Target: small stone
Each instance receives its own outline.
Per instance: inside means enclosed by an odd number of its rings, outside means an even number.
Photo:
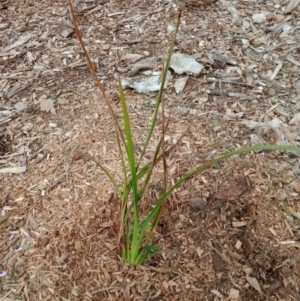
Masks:
[[[76,161],[82,158],[82,153],[80,151],[76,150],[73,156],[73,161]]]
[[[204,209],[204,208],[206,205],[207,204],[207,200],[205,198],[199,197],[191,197],[189,200],[189,204],[191,208],[198,210]]]

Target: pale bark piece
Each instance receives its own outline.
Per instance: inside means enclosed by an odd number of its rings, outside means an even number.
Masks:
[[[233,220],[232,225],[234,228],[238,228],[243,227],[247,225],[247,222],[245,221],[234,221]]]
[[[142,81],[138,81],[138,79],[129,78],[125,78],[122,80],[122,84],[123,88],[127,88],[129,87],[134,89],[139,93],[147,94],[151,92],[159,91],[161,86],[161,74],[157,75],[154,75]],[[167,87],[169,82],[171,79],[171,74],[172,73],[168,72],[166,81],[164,87],[165,88]]]
[[[142,55],[138,54],[136,54],[126,53],[125,55],[121,57],[121,60],[125,61],[127,63],[133,63],[137,61],[142,58]]]
[[[40,102],[40,107],[41,111],[51,112],[51,113],[55,114],[55,110],[53,100],[51,99],[42,99]]]
[[[172,56],[170,64],[170,68],[174,70],[175,73],[179,74],[198,75],[200,74],[203,69],[203,66],[199,63],[192,57],[187,56],[181,53],[174,53]]]
[[[24,35],[26,36],[21,36],[17,41],[12,44],[8,46],[3,50],[8,51],[9,51],[26,43],[33,37],[33,34],[29,33],[31,34]]]
[[[300,0],[290,0],[290,1],[285,10],[285,14],[287,14],[294,10],[299,4],[300,2]]]
[[[26,172],[26,166],[17,166],[15,167],[1,168],[0,170],[0,174],[7,174],[14,173],[18,174]]]
[[[153,57],[151,58],[147,58],[140,61],[136,63],[131,67],[131,72],[130,70],[129,76],[133,76],[137,75],[138,72],[142,70],[152,69],[155,65],[160,59],[159,57]]]
[[[244,177],[240,179],[231,184],[226,187],[221,191],[217,192],[214,196],[216,198],[225,201],[233,201],[237,199],[242,195],[249,189],[250,185],[250,180],[248,177]]]
[[[267,18],[267,16],[271,13],[267,12],[258,12],[260,13],[256,13],[252,15],[252,19],[254,23],[259,23],[257,24],[261,23],[266,22]]]
[[[18,112],[20,112],[25,111],[28,107],[28,105],[24,103],[20,102],[19,102],[14,105],[14,106]]]
[[[283,127],[284,123],[282,120],[276,117],[272,119],[273,120],[262,122],[258,121],[246,120],[242,121],[241,123],[246,125],[247,127],[252,128],[262,127],[265,131],[269,129],[274,129]]]

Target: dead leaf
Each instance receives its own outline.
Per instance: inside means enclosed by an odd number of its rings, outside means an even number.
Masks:
[[[221,257],[217,254],[215,253],[213,257],[213,267],[216,272],[221,272],[225,270],[226,269],[226,265],[225,262],[222,261]]]
[[[216,193],[213,197],[224,201],[233,201],[237,199],[249,189],[250,185],[250,181],[249,177],[246,176],[242,178],[231,184],[221,191]]]
[[[266,290],[266,294],[268,295],[272,295],[282,286],[281,281],[278,280],[276,281],[269,286]]]
[[[218,297],[223,300],[224,299],[226,298],[218,291],[216,290],[211,290],[211,294],[212,293]]]
[[[4,215],[0,215],[0,224],[7,220],[11,215],[13,211],[11,211],[9,212]]]
[[[51,112],[52,114],[56,114],[55,107],[54,109],[54,104],[53,100],[49,98],[50,99],[41,99],[40,103],[40,107],[41,111]]]
[[[248,282],[254,289],[260,293],[262,293],[262,291],[260,285],[258,281],[255,277],[246,277],[246,278]]]

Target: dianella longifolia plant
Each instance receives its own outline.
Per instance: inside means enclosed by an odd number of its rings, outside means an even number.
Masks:
[[[122,110],[123,124],[121,128],[113,109],[106,95],[104,87],[100,82],[93,67],[92,63],[82,40],[81,34],[78,28],[71,0],[69,0],[71,14],[73,21],[76,34],[88,62],[88,65],[101,92],[106,106],[114,124],[117,142],[123,170],[123,181],[120,185],[110,172],[99,162],[93,157],[89,155],[83,155],[88,159],[96,163],[99,168],[106,174],[112,183],[120,199],[119,218],[118,241],[119,249],[124,261],[136,265],[141,265],[146,263],[153,256],[161,253],[162,250],[158,244],[152,243],[152,239],[163,212],[163,207],[166,201],[177,188],[195,175],[200,173],[214,165],[230,157],[253,151],[260,151],[264,150],[275,151],[293,151],[300,152],[300,149],[292,146],[266,145],[258,145],[239,149],[227,153],[196,168],[188,173],[172,186],[168,187],[166,156],[176,145],[166,150],[164,143],[164,138],[168,125],[168,120],[164,120],[164,108],[163,93],[166,83],[167,75],[180,23],[180,14],[179,14],[173,39],[170,49],[163,67],[160,90],[157,97],[155,109],[152,118],[151,125],[148,131],[139,159],[136,158],[133,137],[133,125],[130,120],[126,99],[124,93],[120,78],[119,81],[119,90]],[[164,185],[162,192],[154,208],[150,210],[146,216],[142,217],[140,210],[140,205],[151,179],[153,169],[160,160],[163,164],[164,170],[164,177],[163,181]],[[160,106],[162,115],[161,137],[156,146],[151,159],[147,164],[143,165],[142,160],[148,148],[157,120]]]

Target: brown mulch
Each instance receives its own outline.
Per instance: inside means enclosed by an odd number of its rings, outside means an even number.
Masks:
[[[0,194],[1,198],[0,235],[0,300],[219,300],[300,300],[300,162],[298,153],[256,152],[232,158],[213,167],[184,184],[167,202],[164,214],[155,237],[166,251],[144,266],[134,267],[123,263],[118,253],[113,228],[117,215],[118,201],[106,176],[92,162],[81,159],[80,152],[86,152],[101,161],[118,181],[122,181],[121,165],[111,120],[87,66],[83,53],[72,29],[67,1],[0,1]],[[172,146],[188,128],[187,133],[167,160],[170,185],[190,170],[228,151],[258,143],[300,145],[299,58],[299,6],[289,14],[284,14],[285,3],[274,1],[222,1],[197,5],[197,1],[131,1],[105,0],[85,1],[77,0],[74,5],[83,39],[94,63],[98,76],[105,87],[117,116],[122,118],[116,78],[129,76],[131,64],[123,58],[128,54],[138,54],[145,58],[167,54],[178,12],[182,11],[182,20],[175,51],[192,56],[205,67],[199,76],[190,75],[182,92],[177,94],[173,82],[182,76],[173,73],[173,81],[165,91],[166,115],[170,120],[167,141]],[[140,94],[133,90],[125,90],[137,149],[141,148],[151,121],[156,93]],[[158,166],[141,207],[142,214],[152,207],[161,191],[162,167]],[[159,124],[150,147],[154,148],[159,138]],[[189,206],[191,196],[201,203]],[[162,70],[158,64],[155,71]]]

